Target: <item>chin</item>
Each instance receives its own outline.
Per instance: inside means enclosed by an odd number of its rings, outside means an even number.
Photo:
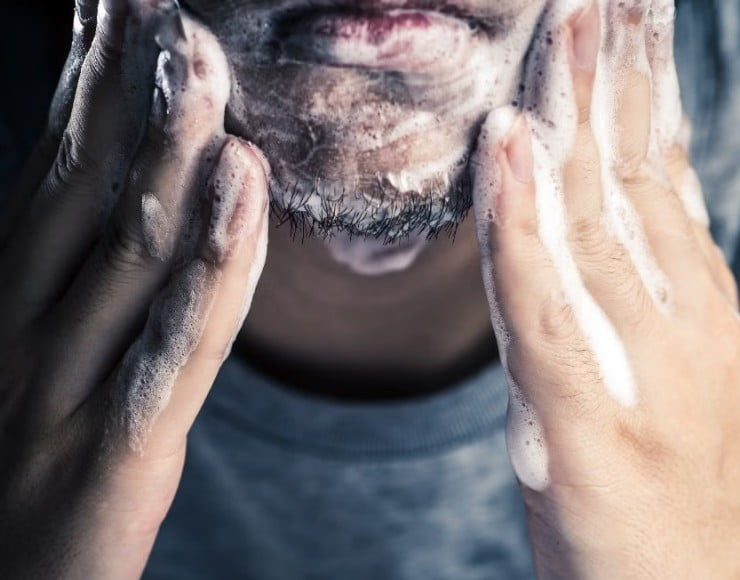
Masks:
[[[472,204],[467,165],[481,125],[488,112],[515,99],[520,66],[536,16],[534,7],[502,20],[498,16],[502,9],[475,4],[486,18],[474,22],[444,12],[442,3],[420,2],[418,9],[399,10],[380,2],[371,10],[359,10],[354,3],[344,2],[340,11],[333,2],[283,1],[272,7],[260,2],[246,2],[242,11],[223,3],[204,11],[204,17],[223,45],[232,71],[232,92],[227,113],[227,130],[254,142],[266,155],[272,168],[271,195],[274,209],[312,234],[343,232],[352,235],[393,239],[423,232],[433,235],[446,228],[454,228],[465,216]],[[489,21],[497,23],[495,30],[482,25]]]
[[[462,221],[471,206],[468,165],[481,125],[492,105],[490,100],[467,101],[465,109],[458,106],[454,114],[426,108],[387,92],[388,82],[383,80],[384,95],[378,99],[379,90],[367,85],[367,75],[357,78],[353,72],[332,70],[321,76],[314,68],[309,79],[294,79],[282,85],[279,98],[269,101],[237,85],[227,113],[227,130],[255,143],[265,154],[272,168],[270,188],[274,211],[313,234],[324,235],[342,232],[355,236],[396,238],[424,232],[433,235]]]

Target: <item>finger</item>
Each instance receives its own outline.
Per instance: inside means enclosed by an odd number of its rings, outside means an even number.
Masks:
[[[499,116],[490,116],[484,127],[475,161],[475,205],[484,276],[503,365],[508,375],[511,392],[507,430],[507,441],[512,463],[521,482],[534,489],[543,489],[548,481],[546,433],[551,444],[576,424],[571,420],[586,406],[596,409],[603,407],[604,392],[602,378],[605,373],[615,372],[621,380],[626,374],[603,356],[614,344],[615,333],[596,305],[579,286],[576,268],[565,244],[565,214],[553,202],[557,197],[558,184],[553,187],[545,149],[539,144],[534,181],[515,177],[526,173],[516,167],[531,167],[531,161],[525,161],[529,150],[526,124],[522,123],[502,142],[508,124]],[[607,353],[619,364],[618,350]],[[594,413],[580,424],[599,419]],[[557,249],[551,245],[559,238]]]
[[[18,315],[26,319],[39,313],[53,300],[68,281],[101,229],[104,205],[112,203],[114,175],[120,164],[121,150],[133,125],[122,99],[121,53],[126,16],[126,5],[107,0],[100,5],[95,36],[82,68],[71,115],[53,163],[37,192],[32,198],[15,234],[3,253],[3,266],[11,275],[12,282],[3,288],[3,299],[16,305]]]
[[[210,290],[213,295],[209,315],[197,325],[203,330],[198,340],[193,342],[192,352],[185,358],[174,380],[171,395],[166,395],[153,406],[162,410],[143,419],[139,414],[127,415],[126,427],[130,447],[142,443],[148,457],[167,456],[182,445],[213,384],[219,369],[227,357],[248,313],[266,258],[268,229],[268,210],[267,181],[259,155],[235,139],[225,146],[221,163],[210,188],[213,201],[210,223],[200,253],[218,281]],[[139,399],[142,395],[129,390],[129,396]],[[148,396],[148,385],[140,385],[144,389]]]
[[[603,207],[599,153],[591,128],[591,113],[596,67],[600,44],[600,17],[598,3],[594,1],[590,7],[583,11],[571,25],[570,48],[570,67],[573,78],[574,95],[578,112],[578,125],[571,158],[565,167],[564,180],[566,196],[565,200],[569,221],[576,224],[583,223],[601,223]]]
[[[605,206],[607,227],[627,250],[655,306],[665,315],[692,310],[696,295],[705,295],[709,284],[708,275],[685,213],[665,176],[650,163],[652,107],[649,64],[645,38],[647,23],[647,0],[636,3],[611,2],[607,13],[610,33],[605,40],[599,67],[596,99],[600,102],[602,122],[596,123],[595,132],[602,156],[602,172],[607,172],[605,179]],[[610,97],[606,88],[610,85],[615,97]]]
[[[75,93],[83,63],[94,35],[95,27],[94,11],[90,15],[91,7],[82,2],[78,2],[74,14],[73,29],[71,46],[52,100],[45,130],[26,164],[14,189],[4,202],[0,218],[0,248],[5,247],[32,195],[47,173],[53,162],[58,150],[63,130],[66,126],[70,116]]]
[[[229,75],[225,57],[213,36],[194,22],[186,21],[189,42],[179,39],[163,47],[158,66],[157,84],[146,136],[131,170],[127,186],[101,240],[60,301],[42,322],[52,329],[65,329],[65,344],[49,354],[46,364],[66,387],[49,393],[54,412],[63,415],[70,405],[77,405],[111,372],[145,320],[148,306],[166,279],[172,266],[181,259],[192,260],[192,246],[198,238],[192,235],[190,226],[198,206],[198,194],[203,191],[213,160],[223,139],[223,120],[229,93]]]
[[[664,167],[674,191],[678,196],[690,221],[695,237],[717,286],[736,309],[738,304],[737,285],[724,257],[714,241],[709,228],[710,219],[700,181],[690,162],[689,151],[691,132],[689,122],[683,115],[678,76],[675,63],[674,40],[675,4],[673,0],[653,0],[646,32],[647,48],[653,82],[653,131],[654,163]]]
[[[586,288],[613,323],[620,337],[625,340],[630,350],[640,351],[652,337],[649,331],[656,321],[649,296],[627,251],[605,226],[600,152],[592,130],[591,115],[596,64],[600,46],[600,17],[597,2],[590,7],[571,24],[572,42],[570,57],[576,102],[579,113],[579,122],[573,155],[569,158],[564,171],[565,201],[568,217],[568,239]]]
[[[594,360],[600,356],[585,345],[583,332],[615,336],[613,329],[583,287],[573,258],[566,245],[565,212],[555,204],[561,184],[552,184],[544,147],[528,134],[527,123],[518,121],[505,139],[501,139],[502,129],[508,126],[503,115],[489,119],[484,127],[475,164],[475,203],[484,274],[494,323],[502,354],[509,365],[536,360],[550,370],[534,381],[525,367],[519,368],[514,377],[538,408],[538,399],[547,409],[565,394],[594,390],[599,372],[594,369]],[[563,366],[561,357],[582,354],[584,359]],[[540,148],[535,165],[534,181],[532,177],[532,149]],[[487,170],[485,160],[493,158],[493,164]],[[583,377],[575,377],[578,372],[584,373]]]
[[[691,228],[715,284],[722,294],[734,308],[738,309],[738,294],[737,283],[724,254],[715,242],[709,227],[709,219],[701,184],[697,175],[690,163],[686,148],[682,145],[676,145],[661,151],[662,159],[673,189],[678,194],[684,210],[690,219]]]

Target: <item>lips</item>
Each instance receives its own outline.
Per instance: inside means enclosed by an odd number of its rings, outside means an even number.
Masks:
[[[388,8],[388,3],[366,3],[360,6],[327,8],[313,7],[291,11],[279,18],[276,28],[276,39],[284,60],[338,66],[415,73],[433,72],[441,68],[449,68],[459,64],[469,55],[475,30],[474,21],[460,15],[452,15],[447,4],[443,10]]]

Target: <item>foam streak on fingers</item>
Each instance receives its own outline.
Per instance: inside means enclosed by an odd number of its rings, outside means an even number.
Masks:
[[[600,0],[602,16],[602,45],[597,66],[592,121],[593,132],[601,155],[601,175],[604,200],[604,222],[608,232],[626,249],[654,305],[663,313],[670,313],[672,305],[672,285],[659,265],[649,244],[641,218],[624,188],[624,176],[637,174],[645,168],[650,136],[649,71],[644,37],[647,0],[620,2],[616,0]]]
[[[66,392],[48,392],[49,412],[62,416],[86,398],[92,389],[109,375],[144,323],[149,305],[166,281],[171,270],[192,262],[198,241],[200,197],[203,193],[216,156],[225,138],[223,124],[230,83],[226,58],[212,34],[195,22],[187,21],[188,41],[179,37],[166,41],[161,35],[162,57],[146,135],[134,162],[124,191],[108,223],[103,235],[60,300],[42,322],[53,330],[65,329],[64,357],[58,352],[48,352],[46,363],[67,387]],[[203,277],[191,268],[194,284]]]
[[[113,415],[114,428],[134,451],[152,456],[167,455],[180,447],[215,378],[247,313],[266,257],[267,239],[267,179],[259,157],[249,145],[231,136],[223,147],[218,164],[209,182],[209,203],[202,215],[203,223],[196,257],[174,274],[167,286],[153,304],[145,330],[126,356],[115,384]]]
[[[507,151],[515,155],[530,145],[522,118],[517,121],[513,109],[504,108],[491,114],[482,129],[474,162],[474,202],[481,255],[482,272],[500,356],[510,389],[509,408],[507,419],[507,447],[517,478],[528,488],[541,491],[549,485],[548,456],[542,425],[531,401],[510,371],[509,358],[512,349],[523,334],[533,331],[528,327],[533,305],[546,299],[541,293],[552,286],[548,274],[552,274],[537,236],[534,186],[531,176],[531,150],[527,161],[519,161],[519,172],[529,171],[528,179],[516,180],[509,164]],[[508,134],[518,122],[525,144],[507,143]]]

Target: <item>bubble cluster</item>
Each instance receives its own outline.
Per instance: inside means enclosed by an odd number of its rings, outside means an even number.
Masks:
[[[117,416],[131,448],[141,452],[153,423],[169,403],[177,376],[199,343],[211,308],[219,276],[209,269],[205,262],[196,259],[174,275],[169,284],[152,304],[147,325],[143,333],[128,352],[122,363],[118,376]]]
[[[569,304],[597,364],[606,391],[621,405],[632,408],[639,398],[630,360],[614,326],[585,286],[569,244],[562,168],[572,151],[577,128],[577,110],[568,55],[568,21],[591,4],[588,0],[551,0],[544,9],[528,54],[519,93],[513,108],[490,115],[481,135],[481,149],[490,153],[494,144],[503,142],[518,111],[524,115],[531,130],[539,237],[561,282],[564,300]],[[621,163],[618,153],[619,99],[628,74],[643,73],[656,84],[653,108],[652,148],[657,151],[683,139],[683,121],[672,50],[673,2],[668,0],[599,0],[602,33],[591,115],[592,127],[600,153],[604,204],[603,222],[609,234],[626,248],[655,306],[666,311],[671,308],[671,287],[649,247],[642,222],[625,191],[620,177]],[[548,456],[542,427],[532,405],[508,371],[507,352],[511,340],[500,310],[493,281],[488,230],[496,219],[496,198],[501,192],[500,174],[480,160],[475,160],[477,190],[489,198],[476,200],[490,212],[479,221],[487,293],[492,307],[492,318],[510,383],[511,393],[507,439],[512,463],[522,484],[540,491],[549,485]],[[692,215],[701,216],[705,211],[697,179],[687,176],[682,196]]]
[[[162,205],[155,195],[150,193],[144,193],[142,197],[141,211],[142,215],[142,233],[147,251],[153,257],[165,261],[171,257],[174,250],[175,238],[175,229],[171,219]]]

